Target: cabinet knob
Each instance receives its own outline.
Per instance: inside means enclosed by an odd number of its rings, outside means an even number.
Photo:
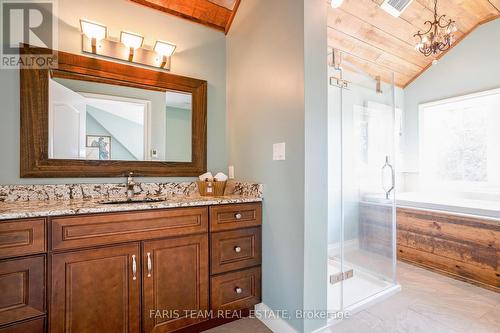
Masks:
[[[237,287],[236,286],[235,291],[237,294],[241,294],[243,290],[241,289],[243,288]]]
[[[242,218],[242,214],[240,213],[236,213],[235,216],[236,219],[239,220]]]
[[[234,249],[234,250],[236,253],[240,253],[242,249],[241,248],[240,246],[236,246]]]

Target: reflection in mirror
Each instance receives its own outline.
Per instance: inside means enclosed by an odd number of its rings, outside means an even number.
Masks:
[[[126,161],[147,161],[192,162],[192,94],[174,91],[167,91],[155,88],[146,89],[94,82],[90,79],[82,80],[59,77],[65,75],[52,75],[49,81],[49,159],[117,160]]]

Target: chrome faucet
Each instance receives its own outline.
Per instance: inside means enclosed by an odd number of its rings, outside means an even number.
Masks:
[[[131,172],[128,174],[127,183],[127,199],[130,200],[133,198],[134,194],[134,187],[136,184],[134,181],[133,176],[133,172]]]

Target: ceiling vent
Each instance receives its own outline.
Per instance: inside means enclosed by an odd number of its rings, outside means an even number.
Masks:
[[[390,14],[395,17],[399,17],[404,11],[410,5],[413,0],[385,0],[381,6],[381,8],[388,12]]]

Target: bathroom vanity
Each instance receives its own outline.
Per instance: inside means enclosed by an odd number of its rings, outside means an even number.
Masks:
[[[215,202],[183,199],[183,204],[190,207],[160,208],[150,203],[150,209],[128,211],[126,204],[122,209],[113,204],[112,212],[78,214],[78,210],[70,206],[77,214],[0,220],[0,333],[74,332],[171,332],[179,330],[196,332],[224,322],[223,318],[213,319],[227,311],[241,310],[243,314],[261,300],[261,198],[232,198],[232,203],[222,200]],[[34,216],[36,209],[32,208],[28,215]],[[39,212],[44,211],[42,201]]]
[[[20,69],[20,101],[21,109],[20,146],[20,176],[25,178],[100,177],[129,177],[127,184],[15,185],[0,185],[0,333],[81,333],[202,331],[247,314],[250,308],[261,301],[261,188],[260,184],[238,183],[222,197],[201,197],[195,183],[134,183],[132,174],[139,177],[166,176],[184,177],[197,176],[207,172],[207,81],[63,52],[24,46],[22,54],[57,54],[57,68]]]

